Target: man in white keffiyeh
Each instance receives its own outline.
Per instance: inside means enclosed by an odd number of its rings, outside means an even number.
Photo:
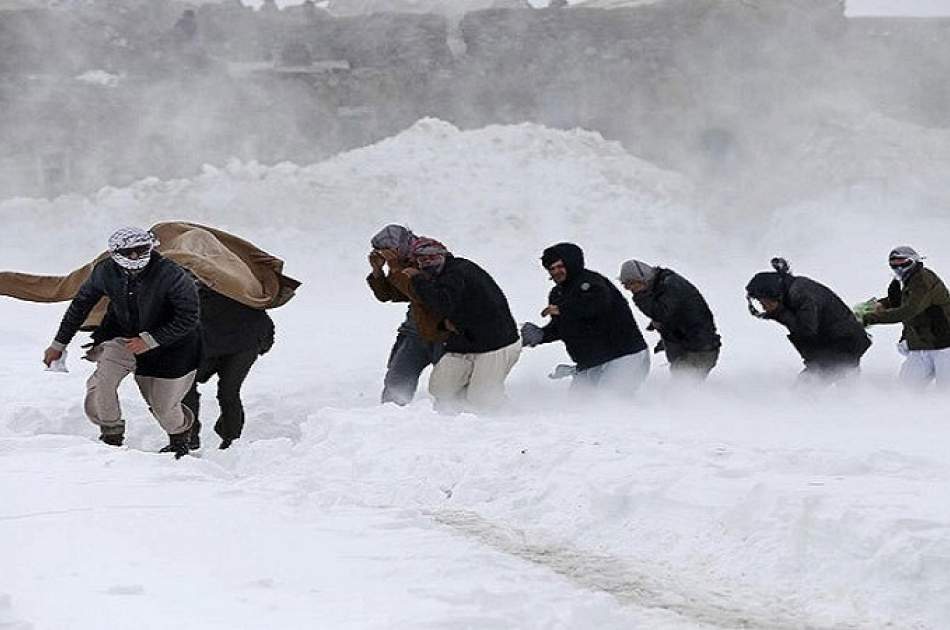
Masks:
[[[105,297],[109,300],[106,316],[92,335],[93,345],[86,357],[98,364],[88,383],[84,408],[90,420],[100,428],[100,440],[117,447],[123,443],[125,426],[117,391],[123,379],[132,373],[152,413],[169,436],[169,445],[162,450],[180,457],[188,452],[188,441],[195,414],[181,403],[194,379],[201,355],[201,338],[199,326],[199,299],[194,280],[186,271],[154,250],[158,241],[151,232],[137,228],[123,228],[113,233],[108,242],[110,257],[98,262],[70,304],[54,340],[44,354],[44,362],[48,365],[62,357],[63,352],[99,301]]]
[[[113,232],[108,241],[108,249],[113,260],[124,269],[131,271],[138,271],[144,268],[149,262],[152,250],[159,242],[150,231],[135,227],[125,227]]]

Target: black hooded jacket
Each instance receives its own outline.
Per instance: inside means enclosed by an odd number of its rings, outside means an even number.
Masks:
[[[775,319],[790,331],[788,338],[806,363],[826,364],[830,365],[843,362],[856,364],[871,345],[870,339],[850,308],[829,288],[807,277],[769,272],[762,272],[754,277],[747,287],[748,294],[753,297],[769,297],[780,300],[781,305],[777,313],[766,315],[766,319]]]
[[[721,345],[712,314],[705,300],[696,287],[683,277],[669,269],[657,268],[657,272],[646,290],[633,295],[633,300],[639,309],[653,321],[664,342],[668,358],[672,360],[683,353],[712,351],[718,349]]]
[[[102,322],[91,336],[96,344],[116,338],[132,338],[144,332],[149,334],[160,346],[136,356],[136,375],[163,378],[179,378],[196,369],[200,360],[201,342],[199,327],[199,301],[197,289],[191,276],[175,263],[154,252],[147,266],[136,274],[129,273],[109,258],[100,261],[83,284],[67,309],[55,338],[61,344],[68,345],[89,314],[102,297],[109,297],[108,310]]]
[[[465,354],[490,352],[511,345],[520,338],[505,295],[489,274],[475,263],[463,258],[446,255],[446,260],[441,270],[435,275],[419,274],[413,278],[413,287],[421,300],[441,321],[449,320],[458,332],[450,335],[446,343],[446,351]]]
[[[624,356],[646,350],[646,345],[627,301],[616,287],[603,275],[585,268],[583,253],[580,247],[571,243],[560,243],[545,250],[541,260],[546,268],[558,260],[563,261],[567,270],[567,279],[550,290],[548,302],[559,307],[560,315],[552,316],[550,323],[543,328],[544,336],[542,344],[562,339],[578,370],[585,370]]]

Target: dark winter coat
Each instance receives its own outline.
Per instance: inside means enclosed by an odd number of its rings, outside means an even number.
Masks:
[[[97,264],[72,301],[64,316],[55,340],[65,346],[70,342],[90,312],[103,296],[109,298],[108,310],[101,324],[92,335],[96,344],[115,338],[131,338],[147,332],[159,345],[136,357],[136,375],[163,378],[178,378],[197,368],[201,353],[201,340],[199,328],[199,301],[197,289],[191,276],[175,263],[153,252],[149,263],[142,271],[132,275],[108,257]]]
[[[922,263],[918,263],[902,286],[899,281],[893,280],[888,291],[888,297],[879,302],[885,307],[884,312],[865,314],[864,321],[865,325],[898,323],[903,323],[902,340],[906,341],[909,350],[929,350],[950,348],[950,294],[940,278],[932,271],[924,267]]]
[[[663,341],[667,356],[671,361],[686,353],[712,351],[718,349],[721,345],[712,314],[705,300],[696,287],[683,277],[671,270],[657,267],[657,272],[646,290],[633,294],[633,300],[639,309],[652,320]]]
[[[570,356],[580,371],[603,364],[617,358],[645,350],[646,345],[627,301],[616,287],[603,275],[585,268],[582,250],[574,244],[563,243],[545,250],[543,261],[562,260],[567,270],[567,279],[549,292],[548,303],[559,308],[560,314],[552,317],[550,323],[543,328],[544,336],[542,344],[562,339]]]
[[[447,255],[443,267],[436,275],[420,274],[413,278],[412,287],[422,302],[440,321],[449,320],[457,332],[452,332],[446,342],[446,351],[457,353],[484,353],[500,349],[518,341],[519,335],[505,295],[489,274],[476,264],[466,259]]]
[[[767,316],[788,328],[790,341],[807,364],[832,365],[844,363],[856,364],[871,345],[871,341],[852,311],[833,291],[821,284],[806,277],[784,274],[784,290],[780,300],[781,306],[778,312]]]
[[[266,311],[247,306],[212,290],[203,284],[199,290],[201,331],[205,358],[212,358],[235,354],[254,349],[264,355],[274,344],[274,324]]]

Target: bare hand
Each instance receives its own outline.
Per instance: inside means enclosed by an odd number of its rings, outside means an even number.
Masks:
[[[48,367],[55,361],[60,359],[62,356],[62,351],[50,347],[45,350],[43,359],[43,363]]]
[[[377,250],[379,254],[390,267],[399,262],[399,256],[397,251],[392,249],[384,249],[380,250]]]
[[[404,269],[403,268],[402,273],[410,279],[422,273],[419,269],[412,267],[408,267]]]
[[[558,305],[549,305],[544,309],[542,310],[541,315],[542,317],[551,316],[560,316],[560,311]]]
[[[131,339],[127,339],[125,345],[126,349],[136,355],[141,354],[149,350],[148,346],[142,338],[137,336]]]

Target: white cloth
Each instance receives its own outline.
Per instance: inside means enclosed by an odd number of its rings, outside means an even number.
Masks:
[[[67,354],[67,350],[62,349],[60,358],[53,361],[50,364],[46,369],[46,371],[64,373],[68,373],[69,371],[66,364]]]
[[[571,391],[576,393],[589,392],[594,389],[621,397],[631,397],[636,393],[649,374],[651,362],[649,350],[645,349],[637,353],[626,355],[600,365],[575,373],[571,385]]]
[[[490,411],[502,405],[506,400],[505,380],[520,356],[522,345],[519,340],[512,344],[494,351],[483,353],[446,353],[433,368],[429,383],[429,392],[435,399],[436,409],[442,412],[479,411]]]
[[[919,388],[924,388],[932,381],[936,382],[937,387],[941,389],[950,390],[950,348],[937,350],[912,350],[907,352],[905,360],[900,369],[899,379],[908,386]]]

